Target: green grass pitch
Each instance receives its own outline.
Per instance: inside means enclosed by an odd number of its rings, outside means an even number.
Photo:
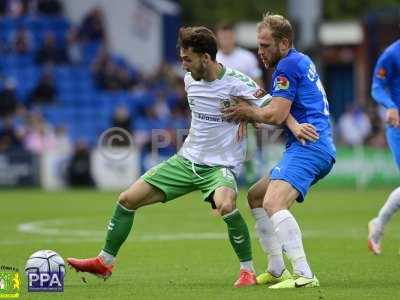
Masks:
[[[321,284],[321,288],[271,291],[265,286],[257,286],[235,290],[232,285],[238,274],[238,264],[226,236],[225,223],[219,218],[211,215],[209,205],[202,202],[198,194],[194,193],[166,204],[160,204],[143,208],[136,214],[133,229],[129,238],[122,248],[112,277],[106,282],[88,275],[86,284],[81,281],[80,274],[67,268],[64,293],[28,293],[26,277],[22,283],[20,299],[247,299],[400,299],[399,234],[400,217],[395,216],[385,232],[383,255],[374,256],[368,252],[366,246],[367,222],[379,210],[391,189],[370,189],[363,191],[348,189],[320,188],[316,187],[310,193],[304,205],[295,205],[293,210],[303,231],[303,239],[310,263]],[[21,276],[27,259],[35,250],[48,249],[57,251],[65,258],[70,256],[85,257],[97,255],[102,246],[106,227],[118,194],[101,192],[93,190],[78,190],[47,193],[40,190],[0,190],[0,265],[19,267]],[[255,266],[258,273],[263,272],[267,260],[254,236],[254,225],[245,201],[245,190],[241,191],[238,203],[252,234]]]

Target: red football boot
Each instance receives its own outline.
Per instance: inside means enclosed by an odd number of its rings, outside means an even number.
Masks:
[[[234,287],[238,288],[242,287],[255,285],[257,284],[256,277],[255,273],[247,270],[242,269],[241,268],[239,277],[237,280],[234,284]]]
[[[97,256],[97,257],[85,259],[67,258],[67,261],[69,265],[73,267],[76,271],[82,272],[86,272],[97,276],[102,278],[105,280],[109,277],[110,277],[112,273],[113,265],[106,265],[101,257]]]

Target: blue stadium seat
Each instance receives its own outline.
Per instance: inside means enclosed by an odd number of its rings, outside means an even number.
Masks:
[[[2,28],[2,30],[7,31],[9,32],[17,29],[17,20],[18,19],[6,16],[1,18],[0,19],[0,28]]]
[[[41,17],[32,15],[33,16],[29,16],[26,18],[25,19],[23,23],[24,27],[27,28],[31,29],[33,31],[39,32],[43,31],[43,20]]]
[[[18,55],[14,54],[6,54],[8,55],[4,55],[3,60],[3,65],[5,69],[16,69],[19,64],[18,57]]]
[[[17,59],[18,61],[18,65],[24,67],[24,68],[26,67],[34,64],[34,59],[35,57],[33,53],[25,53],[27,54],[22,54],[18,55]]]
[[[140,117],[138,118],[134,118],[133,121],[133,128],[136,130],[140,130],[149,131],[149,132],[153,129],[161,129],[168,128],[167,123],[168,125],[168,120],[164,119],[149,119],[144,117]]]
[[[97,54],[97,53],[101,46],[101,42],[87,42],[82,45],[82,53],[83,63],[85,64],[89,64],[93,61]]]
[[[5,72],[6,77],[13,78],[14,80],[18,80],[19,73],[18,69],[15,65],[12,67],[5,67],[4,74]]]
[[[58,17],[53,20],[53,28],[56,30],[67,32],[70,28],[71,27],[69,22],[68,21],[68,20],[63,17]]]
[[[51,105],[53,106],[41,106],[41,110],[44,117],[47,121],[53,124],[58,125],[62,124],[66,121],[63,118],[63,111],[61,106],[55,105]]]
[[[24,73],[27,77],[32,78],[38,78],[40,74],[40,68],[35,65],[31,64],[33,65],[29,65],[25,66],[24,71]]]
[[[102,42],[90,42],[82,44],[82,55],[86,64],[80,65],[57,65],[53,67],[53,73],[57,94],[58,102],[54,105],[34,107],[39,111],[43,112],[43,116],[51,123],[55,125],[63,125],[70,130],[71,137],[75,140],[79,138],[84,138],[92,144],[96,143],[99,136],[102,132],[111,126],[112,116],[117,106],[121,105],[126,106],[131,113],[135,113],[148,106],[154,104],[154,96],[146,91],[134,94],[126,92],[111,92],[99,91],[96,86],[88,64],[92,62],[101,46]],[[42,45],[45,33],[50,30],[55,33],[58,45],[64,45],[66,41],[66,36],[71,24],[65,18],[42,16],[27,16],[18,19],[10,18],[0,18],[0,43],[7,44],[14,36],[16,31],[21,28],[25,28],[30,36],[33,50],[37,50]],[[17,83],[17,95],[21,101],[26,101],[37,83],[44,68],[35,64],[35,51],[23,55],[7,54],[0,56],[0,70],[7,77],[14,78]],[[153,125],[161,126],[161,121],[141,119],[138,124],[149,131]],[[121,66],[128,67],[133,74],[137,72],[122,57],[114,56],[114,60]]]
[[[73,86],[69,81],[65,80],[57,80],[56,83],[56,88],[60,95],[68,97],[73,97],[76,95],[75,90]]]
[[[21,103],[25,103],[28,100],[31,93],[31,90],[26,88],[23,88],[19,87],[16,91],[17,100]]]
[[[58,97],[59,102],[63,104],[64,105],[69,106],[74,105],[72,106],[79,105],[78,99],[75,95],[74,93],[66,93],[62,91],[64,90],[60,90]]]

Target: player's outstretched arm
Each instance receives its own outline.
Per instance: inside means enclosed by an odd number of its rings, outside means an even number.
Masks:
[[[236,101],[236,105],[223,109],[223,115],[226,120],[231,121],[237,122],[242,121],[249,121],[259,123],[264,123],[274,125],[283,125],[287,118],[288,117],[291,105],[291,101],[284,98],[278,97],[273,97],[268,105],[260,108],[252,106],[246,101],[238,97],[233,97]]]
[[[223,111],[224,118],[229,121],[241,122],[238,132],[238,141],[245,135],[246,122],[251,122],[264,123],[276,125],[281,125],[285,124],[297,139],[304,144],[307,141],[316,141],[319,137],[315,127],[312,125],[307,123],[299,124],[290,113],[291,102],[285,98],[275,97],[272,100],[268,105],[260,108],[252,106],[246,101],[238,97],[234,97],[236,104],[225,109]]]

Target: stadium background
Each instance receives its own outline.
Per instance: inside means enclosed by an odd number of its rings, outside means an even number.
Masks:
[[[384,113],[370,98],[371,71],[380,52],[399,35],[400,5],[398,1],[257,1],[83,0],[0,0],[0,187],[1,246],[0,263],[15,265],[22,269],[28,255],[41,248],[54,249],[64,256],[94,254],[101,245],[103,229],[117,193],[150,167],[173,154],[180,145],[179,132],[187,128],[190,121],[175,44],[179,25],[206,25],[212,27],[221,20],[235,22],[238,44],[256,52],[254,25],[265,10],[287,15],[296,29],[296,47],[310,55],[316,62],[328,95],[338,150],[338,161],[332,174],[312,193],[304,209],[295,208],[305,229],[306,244],[326,288],[300,295],[286,294],[288,298],[327,299],[360,298],[369,295],[376,299],[396,299],[395,283],[400,274],[391,267],[398,262],[394,225],[387,231],[385,251],[393,253],[375,263],[365,252],[366,223],[381,205],[389,192],[398,182],[398,174],[384,138]],[[146,209],[142,220],[138,219],[138,235],[131,238],[121,254],[121,261],[127,261],[110,286],[109,297],[168,298],[186,298],[193,295],[203,298],[259,297],[264,294],[259,290],[237,294],[229,288],[236,272],[226,242],[222,237],[224,230],[216,219],[209,216],[203,203],[188,201],[199,196],[192,194],[171,205]],[[258,174],[266,172],[282,152],[282,143],[268,128],[258,133],[258,154],[253,159],[258,161]],[[67,276],[65,298],[100,298],[102,287],[96,282],[83,289],[78,277]],[[387,289],[380,288],[377,270],[388,273]],[[159,268],[185,274],[187,279],[159,273]],[[260,269],[264,263],[261,251],[255,241],[255,255]],[[120,140],[121,131],[104,132],[113,127],[124,128],[130,135]],[[346,271],[348,282],[334,276],[335,269]],[[245,188],[240,197],[240,207],[245,211]],[[205,228],[197,228],[195,219],[206,222]],[[263,76],[267,88],[271,73],[265,72]],[[221,273],[206,274],[217,266]],[[184,216],[181,226],[173,220]],[[111,149],[107,148],[107,138],[111,140]],[[174,294],[177,289],[182,292],[179,297]],[[135,291],[128,292],[131,283]]]

